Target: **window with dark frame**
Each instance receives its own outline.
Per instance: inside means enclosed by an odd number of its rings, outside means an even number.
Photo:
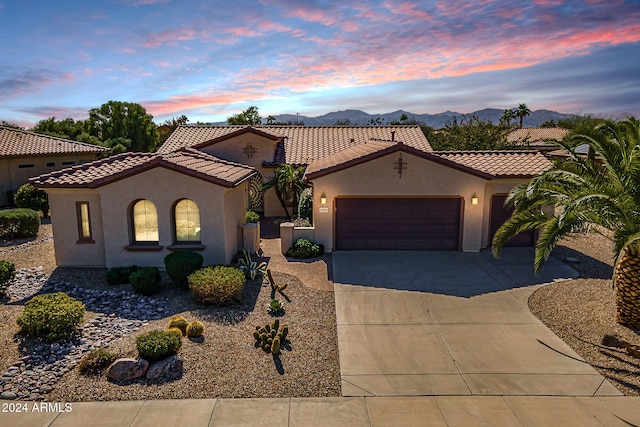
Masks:
[[[89,202],[85,201],[77,201],[76,204],[77,219],[78,229],[78,243],[95,243],[92,238],[92,234],[90,217]]]

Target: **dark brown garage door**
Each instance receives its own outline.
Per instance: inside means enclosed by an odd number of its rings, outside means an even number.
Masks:
[[[497,230],[511,215],[513,209],[507,209],[504,205],[507,195],[493,195],[491,199],[490,228],[490,239],[492,240]],[[505,246],[532,246],[535,241],[535,231],[521,233],[515,236],[507,242]]]
[[[461,207],[461,198],[337,198],[336,202],[335,231],[337,250],[459,250]]]

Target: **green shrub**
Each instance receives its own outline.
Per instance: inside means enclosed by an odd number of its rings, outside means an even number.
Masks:
[[[304,218],[298,218],[294,220],[294,227],[310,227],[312,226],[310,221],[308,219]]]
[[[243,271],[235,267],[219,266],[208,267],[198,270],[190,275],[188,279],[190,289],[193,295],[203,303],[222,304],[227,304],[241,300],[245,277]]]
[[[188,276],[195,271],[201,268],[203,264],[203,257],[200,253],[185,251],[186,252],[181,251],[177,252],[172,252],[164,258],[165,267],[168,275],[175,284],[188,289]]]
[[[92,374],[96,375],[100,373],[118,358],[117,354],[104,347],[93,349],[88,353],[83,356],[78,365],[79,372],[87,374]]]
[[[36,211],[29,209],[19,208],[17,209],[9,209],[0,211],[0,237],[14,238],[31,237],[37,236],[40,224],[40,216]]]
[[[140,357],[150,362],[152,362],[164,359],[176,353],[181,344],[181,339],[176,333],[160,330],[153,330],[145,334],[141,335],[136,338],[136,346]]]
[[[134,290],[139,293],[145,295],[152,295],[158,292],[160,289],[158,285],[161,279],[158,268],[154,267],[141,267],[134,271],[129,277],[129,281],[132,285]]]
[[[4,296],[9,285],[12,280],[14,279],[16,270],[15,268],[15,264],[5,260],[0,260],[0,297]]]
[[[323,253],[324,249],[321,245],[316,244],[306,239],[298,239],[289,249],[286,254],[288,257],[303,259],[307,258],[311,258],[319,256]]]
[[[306,219],[311,223],[313,212],[313,197],[311,188],[305,188],[300,195],[298,207],[298,217],[301,219]]]
[[[204,331],[204,326],[202,322],[198,321],[193,321],[187,325],[186,333],[188,337],[197,338],[202,336]]]
[[[259,220],[259,214],[258,214],[255,212],[248,210],[247,212],[246,210],[245,221],[247,223],[257,223]]]
[[[180,316],[175,316],[171,318],[171,319],[168,326],[170,328],[177,328],[181,331],[181,335],[186,335],[187,327],[189,323],[184,317]]]
[[[109,268],[106,272],[106,280],[109,285],[116,285],[125,284],[129,283],[129,276],[140,267],[133,265],[128,267],[117,267]]]
[[[54,340],[68,337],[77,327],[82,322],[85,311],[85,306],[79,301],[61,292],[56,293],[39,295],[33,298],[25,304],[23,314],[17,318],[17,323],[23,332],[30,336],[43,337],[50,340]]]
[[[17,207],[31,209],[35,211],[42,211],[45,218],[48,217],[49,209],[49,200],[46,191],[39,189],[28,183],[21,186],[17,191],[14,197],[15,202]]]

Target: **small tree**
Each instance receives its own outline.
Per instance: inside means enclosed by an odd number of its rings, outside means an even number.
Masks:
[[[49,208],[48,196],[46,191],[36,188],[28,183],[20,187],[17,191],[14,199],[17,206],[21,208],[26,208],[42,212],[45,218],[48,218]]]
[[[257,125],[261,125],[262,121],[258,111],[258,107],[254,106],[250,106],[250,107],[240,113],[234,115],[227,118],[227,123],[230,125],[249,125],[253,126]]]
[[[293,216],[297,215],[300,194],[308,185],[303,179],[305,168],[296,166],[291,164],[282,164],[277,168],[273,177],[263,184],[263,192],[270,188],[274,188],[277,196],[283,208],[288,219],[290,219],[291,215],[286,206],[286,201],[293,201]]]

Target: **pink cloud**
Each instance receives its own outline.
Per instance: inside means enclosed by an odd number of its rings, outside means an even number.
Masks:
[[[144,47],[151,48],[157,48],[163,45],[174,45],[181,41],[193,40],[197,37],[198,33],[196,30],[189,28],[179,28],[161,32],[153,35],[144,43]]]

